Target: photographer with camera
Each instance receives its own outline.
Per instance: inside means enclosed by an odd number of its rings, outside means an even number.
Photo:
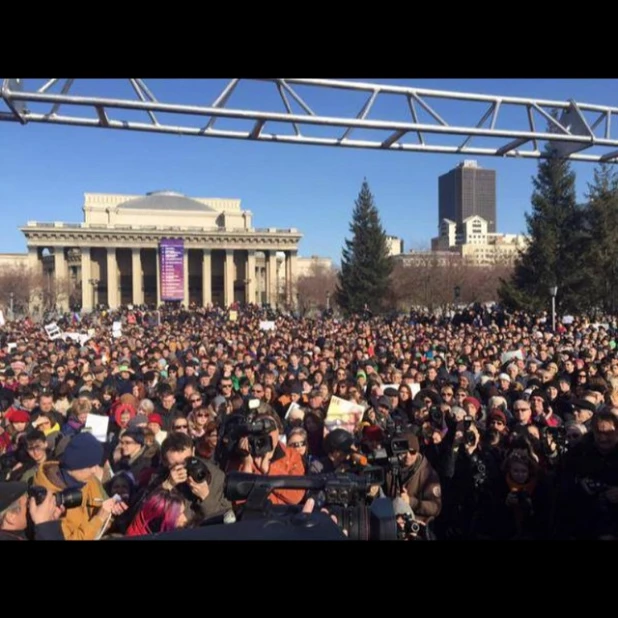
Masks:
[[[59,461],[46,462],[37,471],[30,491],[36,488],[40,500],[46,492],[56,494],[58,502],[66,507],[66,513],[60,521],[65,540],[94,540],[100,537],[111,522],[113,516],[122,514],[129,507],[123,502],[108,498],[101,483],[102,471],[101,464],[104,456],[103,447],[92,434],[81,432],[70,439]]]
[[[392,498],[399,497],[409,505],[418,521],[425,525],[437,518],[442,509],[442,493],[440,480],[438,475],[429,462],[420,452],[419,438],[413,432],[405,432],[399,437],[408,443],[408,451],[399,455],[401,467],[396,474],[389,470],[386,474],[385,493]],[[400,495],[395,495],[398,490]]]
[[[277,414],[259,414],[254,419],[249,427],[251,431],[250,435],[244,435],[239,438],[238,445],[240,450],[244,455],[237,470],[246,473],[270,476],[286,475],[291,476],[304,476],[306,471],[301,457],[296,449],[286,447],[280,439],[284,432],[281,420]],[[301,503],[305,495],[305,490],[283,489],[277,489],[270,494],[270,501],[276,505],[296,505]]]
[[[349,462],[352,456],[355,452],[354,445],[355,441],[353,435],[344,429],[334,429],[325,436],[324,441],[324,450],[326,454],[323,457],[312,460],[309,471],[310,474],[325,474],[343,472],[347,472],[349,467]]]
[[[0,540],[29,540],[28,529],[31,522],[33,531],[32,540],[64,540],[59,518],[64,511],[63,507],[58,507],[55,495],[49,491],[41,504],[37,504],[35,498],[28,495],[28,484],[23,482],[5,482],[0,484]]]
[[[595,413],[592,419],[592,432],[584,435],[578,443],[568,450],[564,458],[556,511],[561,515],[554,520],[557,528],[556,538],[593,539],[618,538],[618,418],[610,411],[602,410]]]
[[[209,461],[196,457],[192,438],[186,433],[176,432],[168,435],[161,446],[160,461],[160,466],[155,472],[148,485],[136,502],[135,513],[152,493],[160,488],[170,491],[174,489],[181,493],[190,504],[193,512],[204,520],[219,517],[231,509],[231,505],[224,495],[225,475],[218,467]]]
[[[454,469],[446,484],[444,509],[439,526],[442,538],[471,538],[480,533],[478,527],[484,523],[481,514],[493,508],[492,488],[497,480],[501,478],[500,462],[500,453],[484,439],[473,417],[465,416],[463,420],[457,423],[452,446],[454,458]]]

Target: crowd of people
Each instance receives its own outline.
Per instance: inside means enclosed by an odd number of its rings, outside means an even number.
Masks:
[[[457,539],[615,539],[618,535],[618,331],[614,322],[594,323],[582,317],[559,322],[554,332],[547,317],[508,313],[478,305],[446,318],[415,313],[338,319],[330,312],[314,320],[251,305],[233,309],[167,307],[155,312],[145,307],[64,317],[57,322],[62,333],[55,337],[28,319],[4,324],[0,332],[0,539],[90,540],[151,535],[185,528],[238,521],[248,502],[226,493],[226,477],[235,472],[265,476],[346,475],[365,480],[363,504],[391,500],[400,539],[415,541]],[[328,498],[304,489],[277,487],[269,495],[270,505],[302,509],[310,500],[328,511]],[[333,421],[333,401],[353,402],[354,424],[343,428]],[[67,333],[89,334],[80,342],[67,337]],[[111,327],[121,321],[121,332]]]

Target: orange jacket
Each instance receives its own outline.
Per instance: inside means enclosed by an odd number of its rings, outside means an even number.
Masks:
[[[306,472],[302,458],[295,449],[288,449],[280,441],[275,450],[269,469],[268,476],[277,476],[281,475],[290,476],[304,476]],[[273,505],[297,505],[302,501],[305,495],[305,490],[285,489],[278,489],[273,491],[268,496]],[[237,464],[229,467],[231,469],[242,470],[242,462],[235,462]],[[259,475],[263,474],[253,461],[253,473]]]

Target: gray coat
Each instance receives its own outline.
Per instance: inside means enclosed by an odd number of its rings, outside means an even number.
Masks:
[[[231,504],[224,495],[225,474],[214,464],[204,459],[199,458],[207,467],[211,476],[209,496],[199,504],[199,509],[202,516],[206,519],[221,516],[232,508]]]

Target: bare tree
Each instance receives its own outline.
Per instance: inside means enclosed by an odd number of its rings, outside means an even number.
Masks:
[[[56,308],[61,302],[74,296],[74,283],[68,278],[55,278],[49,274],[35,273],[24,265],[0,268],[0,305],[8,310],[12,305],[15,315],[26,315],[36,313],[42,313]]]
[[[303,314],[312,309],[324,309],[329,305],[333,307],[338,274],[336,269],[327,267],[314,262],[311,266],[307,274],[299,276],[296,280],[295,286],[299,304],[299,309]]]
[[[406,259],[398,262],[391,278],[391,306],[406,310],[412,307],[426,308],[431,312],[438,310],[445,311],[454,304],[496,301],[500,277],[508,276],[510,267],[502,264],[491,266],[480,266],[469,263],[456,253],[444,252],[419,252],[411,255],[407,254]]]

